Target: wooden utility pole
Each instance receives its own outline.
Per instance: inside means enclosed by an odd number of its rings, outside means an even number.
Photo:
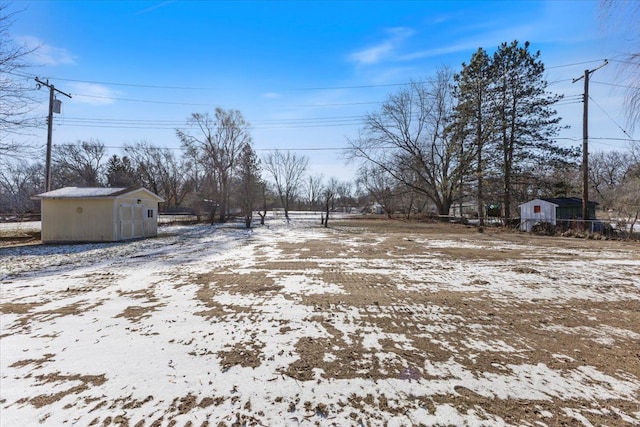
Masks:
[[[48,125],[45,171],[45,192],[51,191],[51,164],[52,142],[53,123],[54,103],[54,96],[56,91],[57,92],[70,98],[72,96],[56,88],[53,84],[49,84],[49,81],[44,82],[36,77],[37,87],[39,89],[43,86],[48,87],[50,91],[49,96]],[[61,111],[57,111],[58,114]]]
[[[583,112],[583,132],[582,155],[582,217],[583,221],[589,220],[589,212],[588,208],[589,204],[589,200],[588,161],[588,110],[589,88],[589,79],[591,74],[608,64],[608,60],[605,59],[603,64],[596,68],[591,70],[585,70],[584,75],[571,81],[574,83],[584,78]]]

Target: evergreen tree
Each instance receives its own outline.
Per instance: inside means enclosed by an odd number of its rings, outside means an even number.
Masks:
[[[474,152],[476,199],[478,206],[478,215],[482,218],[483,206],[490,192],[501,199],[503,216],[507,218],[511,217],[515,192],[541,181],[534,175],[541,167],[573,162],[578,150],[559,147],[554,139],[561,128],[559,118],[552,106],[563,98],[546,91],[547,83],[544,78],[544,65],[540,60],[540,52],[530,53],[528,41],[521,46],[517,41],[501,44],[493,55],[489,56],[483,49],[479,49],[456,77],[456,94],[457,100],[456,119],[451,128],[469,142],[464,147]],[[492,188],[499,184],[499,188]]]
[[[484,220],[484,194],[483,189],[486,160],[483,156],[492,136],[493,130],[491,84],[491,65],[490,58],[484,49],[480,48],[472,56],[469,64],[463,63],[461,73],[454,76],[456,84],[455,93],[458,102],[455,113],[456,117],[452,130],[460,138],[468,141],[468,144],[460,144],[460,148],[469,150],[475,156],[475,178],[477,211],[481,227]]]
[[[129,188],[137,185],[136,173],[129,158],[126,155],[121,158],[115,154],[107,160],[106,171],[107,185],[111,187],[124,187]]]
[[[532,54],[529,50],[530,43],[525,41],[524,46],[520,46],[517,40],[509,44],[503,42],[493,56],[491,64],[494,86],[495,120],[497,160],[497,167],[502,178],[503,212],[505,218],[511,217],[513,185],[520,172],[533,165],[542,166],[557,160],[565,159],[571,156],[572,150],[559,147],[553,139],[561,128],[559,124],[561,119],[552,106],[562,99],[562,95],[552,94],[546,91],[547,83],[544,78],[544,65],[540,59],[540,50]]]
[[[238,161],[237,171],[239,187],[238,195],[243,217],[245,218],[245,224],[247,228],[251,227],[252,218],[253,212],[257,207],[261,193],[262,187],[262,183],[260,175],[260,161],[250,143],[245,143],[241,149]]]

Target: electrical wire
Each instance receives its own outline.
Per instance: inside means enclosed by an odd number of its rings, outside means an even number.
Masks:
[[[47,79],[81,83],[98,84],[112,86],[146,88],[197,91],[218,91],[222,88],[210,87],[173,86],[169,85],[156,85],[133,83],[113,82],[107,81],[89,80],[75,79],[53,76],[48,76]],[[339,86],[296,87],[279,89],[283,91],[304,91],[327,90],[356,89],[402,86],[414,83],[425,83],[434,82],[434,79],[425,79],[427,80],[390,83],[384,84],[351,85]],[[592,63],[602,61],[602,59],[601,59],[549,66],[545,66],[545,69],[551,69],[568,67]],[[22,73],[8,72],[12,75],[27,78],[35,78],[35,75]],[[611,60],[618,62],[623,62],[625,61]],[[567,81],[565,80],[560,80],[556,82]],[[139,100],[136,102],[143,102]]]
[[[640,90],[640,86],[623,85],[611,83],[602,82],[593,80],[590,80],[590,83],[593,83],[603,85],[628,89]]]
[[[174,130],[178,128],[190,126],[186,120],[166,120],[75,118],[62,116],[61,120],[56,120],[56,125],[61,126],[105,128]],[[361,125],[365,116],[334,116],[330,117],[316,117],[300,119],[267,119],[251,121],[253,129],[287,129],[354,126]],[[215,91],[221,88],[207,87],[175,86],[142,84],[63,78],[58,77],[48,78],[62,81],[138,88],[184,90],[192,91]],[[153,104],[210,107],[214,104],[202,103],[178,102],[157,100],[114,97],[85,94],[74,94],[78,97]],[[283,91],[306,91],[373,88],[400,86],[416,83],[427,83],[433,81],[428,79],[423,81],[398,83],[343,86],[320,86],[314,87],[284,88]],[[372,105],[381,105],[382,101],[363,101],[361,102],[298,104],[292,107],[312,107],[310,108],[341,106]],[[565,106],[583,102],[583,96],[580,94],[567,96],[553,106]],[[598,60],[584,61],[544,67],[548,69],[562,68],[587,64],[602,61]],[[629,139],[623,141],[635,141],[598,103],[593,101]],[[640,87],[609,83],[591,80],[591,82],[598,84],[631,89],[640,89]],[[32,78],[36,76],[21,73],[9,72],[8,74],[25,78]],[[547,83],[547,87],[561,82],[572,81],[572,79],[561,79]],[[312,148],[308,150],[336,150],[339,148]],[[617,140],[613,138],[602,138],[599,140]],[[614,60],[610,61],[623,63],[627,61]],[[601,142],[595,142],[604,145],[608,144]]]
[[[623,133],[627,136],[629,140],[633,140],[631,136],[620,124],[614,119],[613,118],[607,111],[590,96],[589,95],[589,99],[607,116]]]

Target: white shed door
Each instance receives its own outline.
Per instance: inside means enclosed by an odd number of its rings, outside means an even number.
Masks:
[[[119,208],[120,228],[120,239],[130,239],[143,237],[144,233],[143,214],[143,210],[144,206],[140,204],[120,204]]]

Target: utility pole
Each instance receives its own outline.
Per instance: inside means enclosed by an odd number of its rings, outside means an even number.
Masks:
[[[49,81],[43,82],[37,76],[35,79],[38,90],[43,86],[48,87],[50,91],[49,96],[48,124],[46,158],[45,171],[45,192],[51,191],[51,163],[52,141],[53,124],[54,102],[55,91],[70,98],[72,96],[56,88],[53,84],[49,84]],[[59,108],[56,112],[60,113]]]
[[[572,84],[584,78],[583,112],[583,132],[582,155],[582,182],[583,186],[582,191],[582,217],[583,221],[589,220],[589,213],[588,208],[589,204],[588,185],[589,187],[588,176],[588,109],[589,87],[589,79],[591,74],[608,64],[608,60],[605,59],[603,64],[598,67],[591,70],[585,70],[583,76],[572,80]]]

